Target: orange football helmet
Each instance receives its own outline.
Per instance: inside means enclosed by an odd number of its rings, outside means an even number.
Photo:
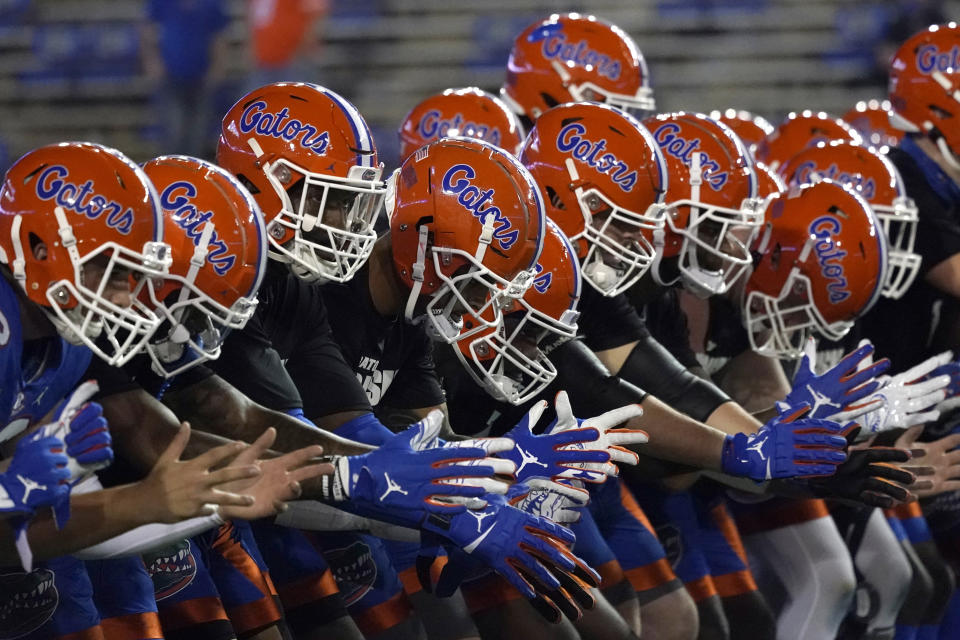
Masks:
[[[681,282],[686,289],[701,297],[724,293],[751,262],[749,247],[762,222],[762,202],[758,197],[758,183],[753,160],[740,139],[725,125],[703,114],[678,112],[651,117],[643,122],[663,152],[669,175],[669,185],[666,195],[666,225],[655,233],[656,256],[651,271],[655,281],[664,286]],[[662,260],[678,256],[676,275],[672,273]]]
[[[613,296],[629,288],[647,271],[654,259],[653,233],[663,226],[663,200],[667,185],[667,172],[663,157],[648,131],[632,117],[616,108],[596,103],[570,103],[550,109],[536,121],[521,151],[520,159],[541,186],[549,215],[570,239],[581,260],[584,279],[605,296]]]
[[[241,98],[224,116],[217,154],[217,163],[239,178],[254,196],[265,217],[270,257],[289,264],[293,272],[303,279],[344,282],[350,279],[368,258],[376,238],[374,227],[385,189],[375,144],[366,122],[353,105],[331,90],[309,83],[277,83],[262,87]]]
[[[892,106],[888,100],[877,100],[873,99],[868,101],[860,101],[841,118],[860,133],[866,144],[877,147],[885,146],[892,147],[897,146],[904,135],[903,131],[897,129],[891,124]]]
[[[172,264],[167,278],[161,281],[148,280],[142,298],[167,321],[145,346],[155,370],[167,378],[199,363],[219,357],[220,347],[226,329],[242,329],[253,314],[257,305],[256,294],[267,267],[266,236],[262,213],[251,195],[234,176],[209,162],[188,156],[162,156],[144,164],[144,171],[157,189],[164,215],[165,239],[171,248]]]
[[[814,329],[830,340],[839,340],[849,330],[855,319],[869,310],[878,298],[884,281],[887,261],[886,243],[879,224],[867,202],[851,188],[825,179],[818,182],[794,187],[768,201],[764,228],[754,247],[760,257],[745,285],[742,317],[753,349],[760,353],[783,358],[797,358],[810,331]]]
[[[50,144],[23,155],[7,172],[0,195],[0,258],[30,300],[42,307],[61,335],[73,344],[83,344],[110,364],[120,366],[137,354],[162,321],[130,292],[113,294],[125,277],[130,286],[137,280],[165,277],[170,263],[169,246],[163,242],[163,224],[156,192],[144,172],[121,152],[91,142]]]
[[[459,135],[483,140],[517,154],[525,136],[522,125],[517,115],[498,97],[474,87],[459,89],[449,89],[429,97],[419,103],[407,115],[399,128],[401,162],[418,149],[426,144],[442,137]]]
[[[406,160],[388,181],[386,204],[389,219],[394,266],[401,281],[410,289],[404,313],[410,322],[425,313],[431,338],[449,343],[461,341],[493,327],[494,331],[502,326],[501,310],[507,303],[504,298],[519,298],[531,284],[533,271],[542,248],[545,222],[543,203],[533,178],[510,153],[478,139],[446,137],[421,148]],[[425,309],[418,305],[422,296],[427,298]]]
[[[744,110],[727,109],[723,111],[716,110],[709,113],[710,117],[728,126],[737,134],[752,154],[759,143],[774,131],[773,125],[763,117]]]
[[[888,93],[893,112],[891,124],[908,132],[923,132],[934,140],[947,160],[956,167],[960,167],[960,162],[956,157],[960,152],[960,133],[956,124],[960,115],[960,28],[955,22],[932,26],[905,41],[890,60]]]
[[[542,252],[536,266],[532,284],[522,297],[503,309],[504,327],[499,330],[488,330],[456,349],[456,353],[473,378],[495,398],[516,405],[523,404],[541,393],[558,375],[547,355],[560,344],[576,336],[581,279],[578,257],[566,236],[554,222],[547,218],[547,229]]]
[[[849,124],[838,118],[832,117],[825,113],[806,110],[799,113],[790,113],[784,121],[769,135],[758,144],[754,154],[757,160],[763,162],[775,171],[795,154],[822,141],[845,140],[862,143],[862,138]]]
[[[910,286],[918,273],[922,257],[914,252],[918,211],[914,201],[907,196],[899,171],[885,156],[870,148],[844,141],[834,141],[829,143],[821,143],[794,156],[780,171],[790,185],[806,183],[822,178],[828,178],[838,183],[851,186],[867,201],[882,226],[888,247],[887,277],[882,289],[882,295],[892,298],[900,298]]]
[[[626,110],[655,111],[655,106],[645,59],[631,38],[619,28],[593,16],[569,13],[553,15],[529,26],[515,39],[508,61],[507,76],[500,95],[519,114],[535,120],[552,107],[569,102],[597,101]]]

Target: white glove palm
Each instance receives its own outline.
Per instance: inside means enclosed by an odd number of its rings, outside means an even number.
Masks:
[[[580,510],[586,506],[589,500],[589,494],[579,481],[571,480],[558,483],[538,478],[531,478],[525,482],[512,485],[507,494],[507,498],[511,505],[525,512],[545,517],[560,524],[578,522],[581,517]],[[566,486],[567,481],[570,486]]]
[[[589,443],[589,448],[608,451],[611,462],[601,463],[581,463],[583,469],[600,472],[610,476],[616,476],[618,471],[614,462],[635,465],[640,461],[638,455],[624,446],[628,445],[648,443],[649,437],[645,431],[636,429],[616,428],[631,419],[642,415],[644,410],[638,405],[627,405],[588,419],[580,420],[574,416],[567,393],[562,391],[556,395],[555,404],[557,419],[546,431],[551,434],[578,428],[596,428],[600,435],[596,441]],[[565,449],[586,448],[581,442],[561,447]]]
[[[936,368],[945,364],[952,359],[952,353],[948,351],[931,358],[898,375],[880,377],[881,386],[870,396],[863,400],[863,404],[872,403],[878,399],[882,400],[882,405],[868,412],[862,413],[862,406],[854,407],[847,411],[831,416],[832,420],[843,422],[854,418],[863,428],[860,435],[865,436],[895,428],[903,428],[936,420],[940,416],[936,407],[946,396],[946,388],[951,380],[949,375],[941,375],[920,381]],[[860,344],[867,344],[868,340],[863,340]]]

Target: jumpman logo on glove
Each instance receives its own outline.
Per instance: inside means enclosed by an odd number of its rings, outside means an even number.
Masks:
[[[543,467],[548,468],[547,464],[540,461],[539,458],[528,451],[516,445],[515,449],[520,455],[522,462],[520,466],[517,469],[516,473],[519,474],[527,464],[535,464]]]
[[[400,484],[394,481],[390,478],[388,473],[384,472],[384,477],[387,484],[387,491],[379,498],[382,502],[390,493],[395,492],[399,493],[403,495],[409,495],[409,492],[403,489]]]
[[[482,521],[487,517],[493,515],[491,512],[473,511],[466,511],[471,515],[477,520],[477,532],[480,533],[481,531]]]

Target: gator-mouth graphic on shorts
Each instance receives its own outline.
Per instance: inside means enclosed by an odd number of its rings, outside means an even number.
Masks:
[[[196,562],[191,552],[191,545],[189,540],[184,540],[141,556],[153,581],[155,593],[155,599],[159,601],[172,596],[190,585],[196,575],[197,569]]]
[[[683,556],[683,542],[679,528],[672,524],[664,524],[655,528],[655,533],[665,551],[666,558],[672,568],[676,569]]]
[[[377,576],[377,568],[373,560],[369,546],[361,541],[357,541],[343,548],[325,550],[324,555],[328,562],[347,606],[355,603],[372,589]]]
[[[38,629],[50,619],[57,608],[59,597],[54,581],[54,573],[46,569],[38,569],[30,573],[21,573],[0,574],[0,640],[11,640],[28,634]]]

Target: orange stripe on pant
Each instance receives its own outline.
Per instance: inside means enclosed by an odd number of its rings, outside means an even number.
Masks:
[[[620,486],[621,502],[627,511],[637,520],[652,533],[655,533],[654,528],[633,495],[628,489],[625,482],[621,482]]]
[[[351,614],[361,632],[365,635],[371,635],[383,632],[395,626],[411,616],[412,606],[407,597],[405,592],[401,592],[389,599],[364,611]]]
[[[101,626],[98,625],[85,630],[64,635],[56,636],[56,640],[105,640],[106,636],[105,636]]]
[[[420,592],[422,588],[417,572],[415,565],[398,573],[398,577],[403,587],[404,592],[410,595]],[[430,570],[432,585],[436,585],[443,569],[449,560],[447,556],[437,556],[431,565]]]
[[[324,599],[339,592],[337,585],[331,570],[327,569],[320,576],[310,575],[296,581],[283,585],[279,590],[282,604],[288,611],[306,604]]]
[[[666,558],[661,558],[654,562],[643,566],[623,571],[633,587],[635,591],[640,592],[655,588],[676,579],[676,576]]]
[[[107,618],[101,620],[101,625],[108,640],[163,640],[163,634],[158,614],[151,612],[145,612]]]
[[[718,595],[716,587],[711,576],[708,575],[685,584],[686,589],[694,601],[698,603],[710,597]]]
[[[212,545],[212,549],[219,553],[239,572],[258,588],[264,595],[258,600],[227,609],[227,613],[235,630],[240,634],[274,623],[282,619],[282,615],[274,597],[278,595],[268,573],[264,573],[242,545],[234,540],[231,527],[221,527],[220,533]]]
[[[893,517],[900,520],[907,520],[916,517],[923,517],[923,513],[919,502],[915,501],[913,502],[899,504],[892,508],[885,510],[885,514],[889,517]]]
[[[230,621],[219,598],[215,596],[210,597],[190,599],[167,607],[161,607],[161,614],[164,628],[171,631],[185,627],[219,620]]]
[[[600,588],[603,589],[618,584],[627,578],[625,573],[618,560],[615,559],[593,568],[601,575],[601,581]]]
[[[745,565],[749,566],[747,556],[736,524],[730,515],[725,503],[721,503],[714,506],[711,510],[711,515],[717,528],[721,533],[731,548]],[[721,598],[731,597],[759,590],[751,573],[748,569],[725,574],[712,576],[716,589]]]
[[[736,505],[734,510],[737,525],[742,536],[773,530],[814,520],[828,516],[829,512],[824,501],[819,499],[796,500],[792,499],[775,499],[755,505]]]

